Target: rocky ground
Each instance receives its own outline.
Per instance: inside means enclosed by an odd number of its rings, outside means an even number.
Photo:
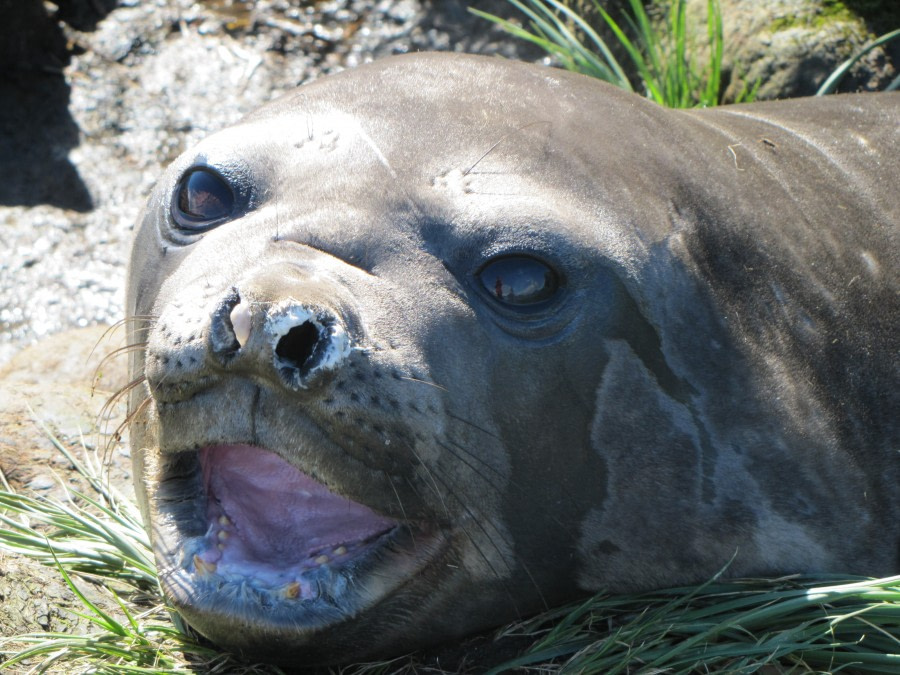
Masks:
[[[7,55],[13,69],[0,85],[4,101],[0,145],[0,251],[0,364],[19,347],[66,328],[114,321],[121,316],[123,286],[131,229],[147,193],[164,166],[188,146],[302,82],[390,54],[429,49],[449,49],[535,59],[540,55],[490,29],[487,23],[468,14],[462,0],[427,4],[417,0],[298,2],[283,0],[193,2],[189,0],[121,0],[115,9],[101,0],[60,0],[59,11],[44,33],[21,37],[29,43],[16,55]],[[4,0],[34,6],[43,11],[39,0]],[[476,3],[493,10],[505,2]],[[38,19],[29,15],[23,22],[32,27]]]

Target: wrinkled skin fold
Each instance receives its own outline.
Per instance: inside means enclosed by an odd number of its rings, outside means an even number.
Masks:
[[[137,489],[167,596],[193,627],[226,649],[290,665],[357,660],[450,640],[598,590],[633,591],[704,581],[729,562],[732,577],[820,571],[881,575],[898,572],[898,349],[899,95],[840,96],[689,111],[667,110],[583,76],[498,59],[430,54],[391,58],[305,86],[185,152],[159,180],[135,233],[127,302],[133,343],[130,430]]]

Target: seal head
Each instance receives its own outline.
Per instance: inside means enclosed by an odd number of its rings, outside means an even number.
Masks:
[[[288,663],[335,662],[372,657],[458,637],[598,590],[631,591],[706,580],[728,563],[731,576],[823,570],[876,575],[897,571],[900,512],[898,501],[897,223],[900,217],[897,96],[850,96],[688,112],[667,110],[583,76],[503,60],[453,55],[418,55],[390,59],[305,86],[185,152],[158,183],[137,230],[130,272],[127,313],[146,330],[146,346],[134,354],[130,421],[136,482],[166,594],[191,625],[219,644],[250,656]]]

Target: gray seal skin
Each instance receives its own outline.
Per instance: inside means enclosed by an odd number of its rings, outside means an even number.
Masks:
[[[823,571],[882,576],[900,571],[897,225],[900,220],[900,94],[849,95],[688,111],[668,110],[587,77],[521,63],[470,56],[425,54],[391,58],[302,87],[184,153],[158,182],[137,230],[130,270],[128,312],[144,345],[133,354],[130,428],[137,486],[166,594],[189,623],[212,641],[248,656],[291,664],[358,660],[449,640],[603,589],[626,592],[705,581],[727,564],[730,577]]]

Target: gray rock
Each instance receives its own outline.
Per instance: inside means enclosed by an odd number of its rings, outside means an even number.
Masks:
[[[825,0],[759,0],[752,2],[737,0],[720,0],[725,46],[723,74],[726,82],[725,100],[732,101],[743,91],[760,82],[757,98],[761,100],[813,95],[831,72],[875,37],[864,18],[839,4]],[[885,87],[896,76],[897,62],[886,49],[877,49],[865,57],[852,71],[841,87],[841,91],[877,90]],[[693,21],[694,41],[705,43],[707,0],[688,0],[688,8]],[[893,28],[900,26],[900,5],[895,5],[897,25],[886,24]]]

